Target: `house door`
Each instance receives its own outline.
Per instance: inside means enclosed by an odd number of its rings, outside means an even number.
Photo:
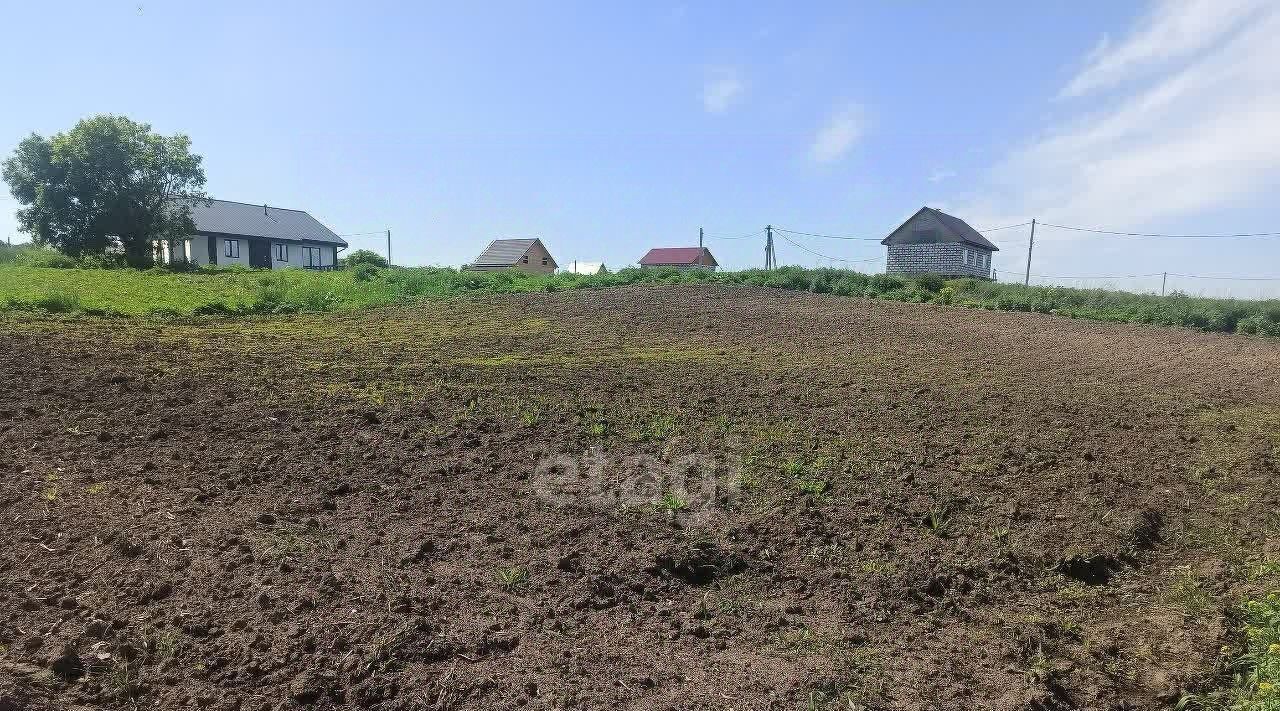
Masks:
[[[270,242],[263,240],[249,240],[249,264],[250,268],[272,268]]]

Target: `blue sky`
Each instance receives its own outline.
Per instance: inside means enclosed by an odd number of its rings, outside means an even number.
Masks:
[[[807,232],[881,237],[923,204],[948,209],[980,229],[1029,220],[1126,230],[1186,233],[1280,231],[1274,196],[1280,184],[1279,6],[1267,0],[1190,0],[1177,2],[775,3],[205,3],[96,0],[53,10],[41,3],[6,3],[0,73],[0,151],[7,154],[28,132],[55,133],[94,113],[122,113],[166,133],[185,132],[205,161],[210,196],[305,209],[342,234],[392,228],[398,263],[460,265],[495,237],[541,236],[559,261],[602,260],[614,267],[636,262],[648,247],[696,244],[698,226],[715,235],[742,235],[772,224]],[[1076,276],[1175,273],[1280,277],[1280,240],[1169,240],[1099,237],[1046,229],[1038,232],[1033,274]],[[1280,283],[1170,279],[1170,286],[1196,293],[1274,294]],[[706,242],[727,268],[761,264],[762,239]],[[1026,229],[1000,231],[996,268],[1010,274],[1024,268]],[[850,260],[883,256],[880,244],[803,239],[809,249]],[[781,263],[827,263],[779,240]],[[1065,282],[1158,289],[1158,278]],[[13,201],[0,197],[0,236],[13,231]],[[377,238],[351,238],[353,246],[382,247]]]

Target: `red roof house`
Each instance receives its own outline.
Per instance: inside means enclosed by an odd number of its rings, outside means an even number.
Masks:
[[[660,267],[673,267],[679,269],[704,269],[715,270],[719,265],[709,250],[704,247],[673,247],[671,248],[652,248],[640,261],[640,266],[653,268]]]

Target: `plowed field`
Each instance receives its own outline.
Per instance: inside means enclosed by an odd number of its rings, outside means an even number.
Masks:
[[[617,289],[441,301],[357,313],[183,322],[6,318],[0,326],[0,709],[126,708],[625,709],[1159,709],[1214,681],[1238,601],[1280,583],[1280,345],[1252,338],[746,288],[703,287]]]

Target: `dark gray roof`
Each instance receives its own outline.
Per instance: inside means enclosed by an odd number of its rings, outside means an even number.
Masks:
[[[961,219],[927,206],[920,210],[880,242],[884,244],[907,244],[925,241],[932,242],[963,242],[992,251],[999,251],[998,247]],[[905,229],[923,213],[931,214],[946,231],[946,234],[937,234],[928,240],[919,240]]]
[[[197,201],[192,207],[191,212],[198,232],[239,235],[289,241],[303,241],[327,243],[347,246],[347,242],[305,211],[211,199],[207,201]]]
[[[518,263],[523,256],[528,253],[534,244],[541,242],[536,238],[522,238],[520,239],[503,239],[493,240],[483,252],[473,261],[472,266],[481,267],[501,267],[512,266]]]

